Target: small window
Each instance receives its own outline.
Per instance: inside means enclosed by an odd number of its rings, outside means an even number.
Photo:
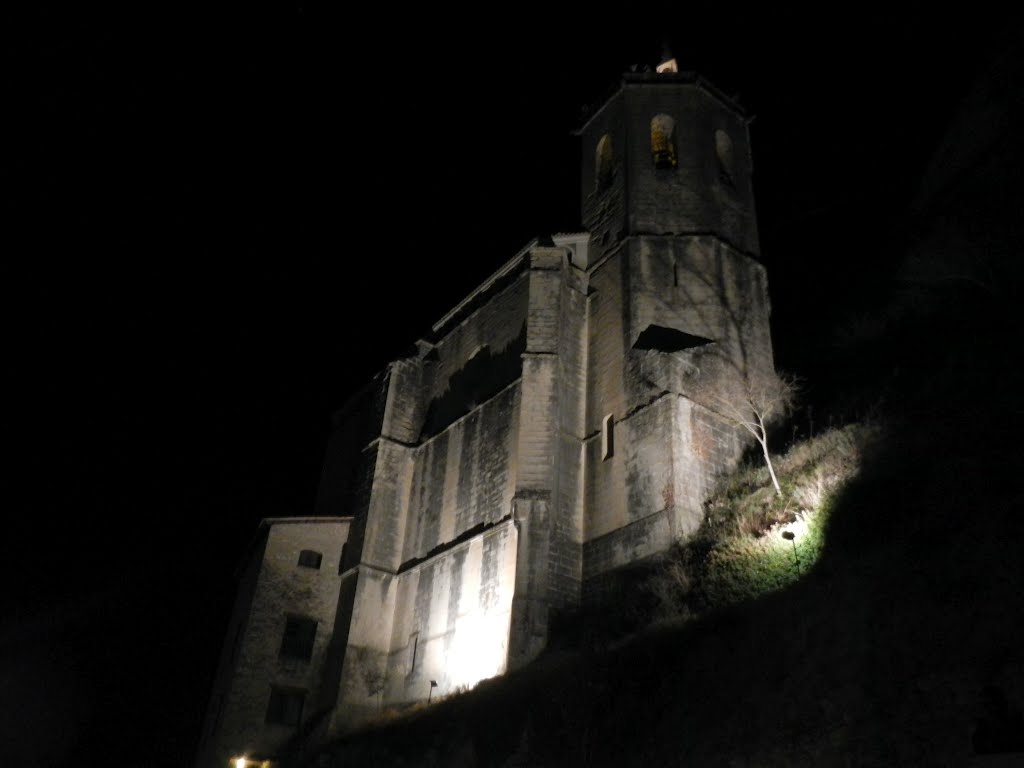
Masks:
[[[407,673],[411,675],[415,672],[418,654],[418,632],[414,632],[409,636],[408,651],[408,668]]]
[[[610,458],[614,455],[614,419],[612,414],[609,414],[604,417],[602,424],[602,460],[606,460]]]
[[[655,167],[659,169],[671,169],[677,167],[677,162],[675,128],[675,120],[666,114],[658,114],[651,120],[651,150]]]
[[[299,555],[298,564],[300,566],[316,569],[320,568],[322,560],[322,554],[319,552],[311,550],[302,550]]]
[[[265,719],[267,723],[296,727],[300,725],[302,719],[302,715],[306,693],[304,690],[272,686],[269,702]]]
[[[309,618],[290,616],[287,620],[280,652],[281,657],[298,658],[307,660],[311,658],[317,629],[317,621]]]
[[[613,159],[612,142],[609,134],[604,134],[598,142],[595,156],[596,186],[598,191],[602,191],[610,186],[613,175]]]

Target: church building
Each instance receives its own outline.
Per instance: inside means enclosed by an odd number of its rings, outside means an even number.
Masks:
[[[748,122],[740,108],[706,81],[667,62],[654,71],[625,74],[617,90],[578,130],[582,152],[580,188],[583,231],[540,237],[526,245],[415,341],[407,355],[390,363],[336,414],[315,509],[309,517],[264,519],[249,553],[211,697],[198,768],[271,765],[371,720],[384,711],[440,698],[530,662],[546,648],[552,622],[602,600],[623,570],[656,557],[701,525],[704,501],[719,477],[733,469],[747,443],[724,416],[722,404],[759,374],[773,370],[767,277],[759,258]]]

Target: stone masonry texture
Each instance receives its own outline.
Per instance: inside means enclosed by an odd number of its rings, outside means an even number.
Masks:
[[[749,376],[772,369],[767,273],[760,264],[747,121],[736,106],[692,74],[627,74],[617,92],[580,128],[582,233],[532,241],[351,398],[335,416],[314,517],[303,523],[270,522],[243,575],[230,635],[240,632],[237,651],[229,638],[211,705],[202,768],[222,768],[229,756],[306,749],[393,710],[445,696],[534,659],[549,644],[551,625],[600,600],[620,573],[648,562],[698,529],[705,498],[744,450],[744,437],[723,418],[721,402]],[[277,658],[289,615],[315,617],[317,630],[312,658],[298,665]],[[306,704],[298,727],[264,723],[271,686],[303,691]],[[673,168],[653,155],[652,124],[672,126]],[[302,548],[324,552],[321,570],[295,569]]]

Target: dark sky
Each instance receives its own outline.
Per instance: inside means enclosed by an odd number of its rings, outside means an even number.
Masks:
[[[8,464],[3,558],[7,587],[0,598],[0,687],[14,716],[0,727],[0,753],[56,764],[87,747],[107,745],[123,764],[170,765],[191,758],[233,590],[231,574],[260,518],[310,513],[331,414],[350,392],[535,235],[578,229],[576,128],[585,105],[597,101],[631,64],[655,65],[666,35],[683,69],[696,69],[750,111],[763,254],[772,288],[777,353],[783,366],[806,367],[820,331],[899,251],[900,226],[924,168],[1000,24],[989,17],[935,15],[932,3],[878,9],[785,3],[744,11],[720,3],[567,5],[553,18],[548,4],[517,4],[468,16],[444,6],[385,7],[356,19],[350,7],[318,1],[228,5],[170,4],[69,16],[43,12],[5,25],[5,182],[9,222],[0,275],[5,294]]]

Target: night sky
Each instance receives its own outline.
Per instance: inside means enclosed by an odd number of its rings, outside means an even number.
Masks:
[[[6,324],[5,503],[0,632],[0,751],[10,764],[58,764],[103,749],[114,765],[180,765],[191,761],[234,589],[232,576],[261,517],[310,514],[331,415],[351,393],[534,236],[579,229],[576,127],[630,65],[656,65],[666,36],[683,70],[695,70],[737,99],[751,115],[759,225],[774,307],[773,329],[779,365],[813,376],[822,331],[892,267],[925,167],[993,42],[1009,34],[999,18],[936,15],[932,3],[877,10],[781,2],[745,12],[717,3],[596,6],[568,3],[554,19],[540,3],[491,8],[469,18],[435,5],[374,10],[357,22],[350,8],[316,1],[206,6],[184,4],[16,19],[3,30],[6,232],[0,265]]]

